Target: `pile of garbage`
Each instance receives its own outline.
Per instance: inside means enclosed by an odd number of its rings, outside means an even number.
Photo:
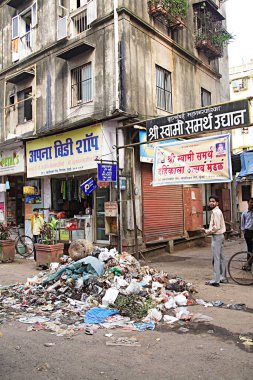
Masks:
[[[28,331],[41,330],[47,330],[59,336],[70,336],[79,331],[84,331],[88,334],[93,334],[99,328],[105,328],[110,329],[118,327],[129,330],[143,331],[148,329],[153,330],[157,323],[175,324],[179,321],[201,321],[201,315],[191,313],[186,307],[195,303],[192,297],[194,290],[193,285],[178,277],[172,278],[166,273],[141,265],[133,256],[127,253],[120,254],[114,249],[99,248],[95,247],[87,256],[75,261],[68,256],[63,256],[60,263],[52,263],[49,270],[40,272],[32,278],[28,278],[26,283],[0,287],[0,323],[15,319],[20,322],[29,324]]]

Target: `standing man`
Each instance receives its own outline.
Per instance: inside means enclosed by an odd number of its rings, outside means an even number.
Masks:
[[[36,243],[38,242],[38,238],[41,233],[40,231],[44,223],[44,222],[43,218],[39,215],[39,210],[40,209],[36,208],[32,211],[35,213],[31,216],[31,230],[33,237],[34,243]],[[34,259],[36,262],[36,251],[34,247]]]
[[[253,240],[252,242],[253,236],[253,198],[248,199],[248,210],[243,212],[241,218],[241,230],[243,231],[245,240],[247,245],[247,248],[248,252],[253,252]],[[245,270],[251,270],[251,266],[249,262],[249,264],[242,268]],[[248,261],[250,257],[248,253],[247,258]]]
[[[213,267],[213,279],[205,283],[208,285],[215,286],[217,287],[220,286],[220,283],[227,283],[226,272],[226,267],[224,255],[224,233],[226,232],[226,228],[225,223],[222,212],[219,208],[219,198],[215,196],[209,196],[209,206],[211,209],[211,217],[209,227],[209,229],[205,230],[205,233],[212,236],[212,245]]]

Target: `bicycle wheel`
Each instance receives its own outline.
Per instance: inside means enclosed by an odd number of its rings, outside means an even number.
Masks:
[[[242,251],[235,253],[230,259],[228,263],[228,271],[230,276],[232,280],[238,284],[243,285],[252,285],[253,283],[253,273],[252,271],[253,267],[252,262],[250,266],[249,266],[249,262],[253,259],[248,260],[247,257],[250,253],[246,251]],[[247,266],[248,267],[250,267],[249,271]]]
[[[29,236],[23,235],[21,237],[20,235],[18,239],[16,242],[15,246],[17,253],[24,257],[27,257],[32,255],[34,251],[34,245],[33,241]]]

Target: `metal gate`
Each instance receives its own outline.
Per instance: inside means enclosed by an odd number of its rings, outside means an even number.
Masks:
[[[180,237],[184,235],[184,217],[183,194],[183,185],[175,185],[154,187],[151,185],[152,179],[152,165],[148,164],[142,164],[142,197],[143,213],[142,217],[143,223],[143,241],[148,242],[162,240],[175,237]]]

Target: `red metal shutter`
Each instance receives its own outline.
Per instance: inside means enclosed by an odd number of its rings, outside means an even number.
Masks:
[[[155,187],[151,186],[152,178],[152,165],[148,164],[142,164],[142,191],[143,213],[143,238],[145,242],[167,239],[174,237],[179,237],[184,235],[184,220],[183,197],[183,185],[175,185]]]

